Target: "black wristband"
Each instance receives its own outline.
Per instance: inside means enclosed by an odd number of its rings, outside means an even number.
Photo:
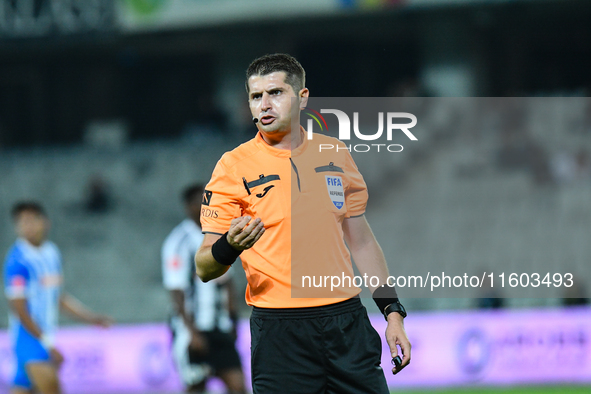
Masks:
[[[212,246],[211,251],[214,258],[218,263],[225,265],[229,265],[233,264],[242,251],[236,250],[228,243],[227,239],[228,231],[223,236],[216,241]]]
[[[373,293],[372,297],[378,308],[383,315],[386,306],[390,305],[399,301],[395,287],[389,287],[385,285],[377,288]]]

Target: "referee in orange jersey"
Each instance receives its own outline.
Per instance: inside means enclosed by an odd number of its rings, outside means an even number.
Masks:
[[[240,255],[247,278],[246,302],[254,307],[251,317],[251,341],[252,383],[255,394],[280,393],[318,394],[323,393],[389,393],[384,374],[380,366],[381,339],[369,322],[366,311],[358,297],[360,290],[354,287],[341,287],[336,294],[304,288],[293,272],[315,275],[339,273],[353,277],[351,255],[361,274],[378,277],[380,281],[377,287],[372,287],[373,298],[388,322],[385,335],[393,358],[398,355],[397,344],[402,352],[402,362],[391,370],[396,374],[410,362],[411,346],[402,324],[406,313],[393,288],[385,287],[388,271],[384,256],[364,216],[368,193],[362,177],[343,143],[334,138],[315,134],[312,140],[306,139],[303,128],[292,130],[292,100],[298,98],[300,109],[306,107],[309,92],[305,85],[305,71],[296,59],[286,54],[272,54],[254,60],[247,70],[246,81],[250,110],[259,131],[253,139],[224,154],[217,164],[204,193],[201,218],[204,240],[195,257],[197,275],[205,282],[223,275]],[[319,153],[319,144],[341,145],[342,149]]]

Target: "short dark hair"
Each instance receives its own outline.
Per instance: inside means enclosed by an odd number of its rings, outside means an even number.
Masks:
[[[248,81],[251,76],[256,75],[264,76],[276,72],[282,71],[286,73],[285,82],[291,86],[296,94],[305,87],[305,70],[297,60],[291,55],[280,53],[268,54],[254,60],[249,66],[246,73],[246,89],[249,93],[249,88]]]
[[[183,202],[187,205],[192,203],[191,202],[197,197],[201,197],[203,195],[204,191],[204,186],[201,184],[193,184],[188,186],[183,190],[182,194],[182,198]]]
[[[44,209],[41,204],[35,201],[19,201],[13,205],[11,211],[11,215],[13,220],[17,220],[21,213],[26,212],[31,212],[36,213],[42,216],[47,217],[47,215]]]

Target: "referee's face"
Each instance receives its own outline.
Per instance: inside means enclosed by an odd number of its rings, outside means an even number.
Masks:
[[[249,87],[249,104],[252,116],[259,119],[257,126],[262,133],[275,134],[280,133],[282,134],[289,133],[291,129],[291,112],[292,98],[297,97],[291,85],[285,82],[286,73],[282,71],[271,73],[263,76],[259,75],[254,75],[250,77],[248,81]],[[297,93],[307,95],[307,88]]]

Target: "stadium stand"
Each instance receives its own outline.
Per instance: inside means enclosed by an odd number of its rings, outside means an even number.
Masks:
[[[161,321],[165,319],[169,302],[167,293],[161,287],[160,248],[164,238],[183,216],[179,194],[183,187],[190,182],[207,180],[224,145],[224,140],[204,137],[196,144],[185,141],[135,144],[118,151],[106,151],[81,147],[46,149],[23,152],[9,152],[0,157],[0,171],[2,175],[0,205],[0,246],[5,252],[14,239],[9,213],[12,204],[19,199],[36,199],[44,203],[52,221],[51,239],[59,245],[64,256],[65,287],[88,305],[98,310],[108,311],[119,322]],[[103,214],[88,213],[84,208],[84,201],[88,180],[98,173],[109,183],[113,201],[112,208]],[[1,323],[6,324],[6,303],[2,301]],[[210,144],[216,149],[202,149]]]
[[[522,272],[532,269],[554,272],[572,271],[588,285],[591,281],[587,258],[591,253],[591,245],[586,239],[585,227],[591,218],[591,178],[565,184],[553,179],[540,185],[529,165],[508,169],[499,165],[498,153],[502,146],[502,132],[488,117],[479,125],[467,122],[450,132],[452,121],[433,116],[436,120],[423,120],[439,127],[428,136],[419,136],[432,142],[409,145],[404,155],[380,156],[387,165],[375,166],[375,155],[356,154],[355,158],[369,185],[370,199],[368,218],[388,258],[392,273],[396,273],[397,264],[413,263],[416,270],[476,273],[481,268],[512,267]],[[221,153],[229,148],[228,140],[206,133],[194,141],[135,143],[114,151],[80,147],[7,152],[0,157],[2,180],[0,207],[0,247],[5,251],[13,239],[8,212],[12,203],[21,198],[35,198],[45,202],[53,223],[52,238],[62,249],[65,262],[66,288],[90,306],[111,313],[120,323],[165,320],[168,306],[167,295],[161,287],[159,257],[161,242],[183,215],[177,192],[191,181],[206,181]],[[536,131],[536,144],[549,149],[559,143],[563,152],[574,152],[582,148],[591,149],[591,133],[585,124],[586,100],[570,99],[545,99],[526,112],[525,128]],[[87,213],[83,205],[88,180],[98,174],[108,183],[113,206],[105,213]],[[473,300],[434,299],[427,300],[411,299],[410,308],[473,307]],[[517,306],[550,305],[559,303],[560,292],[551,289],[552,299],[511,299],[508,305]],[[571,124],[569,138],[564,140],[563,124]],[[559,118],[551,122],[543,119],[549,112]],[[6,325],[6,313],[0,313],[0,322]],[[459,109],[466,103],[455,101]],[[381,172],[371,171],[376,168],[386,168]]]

